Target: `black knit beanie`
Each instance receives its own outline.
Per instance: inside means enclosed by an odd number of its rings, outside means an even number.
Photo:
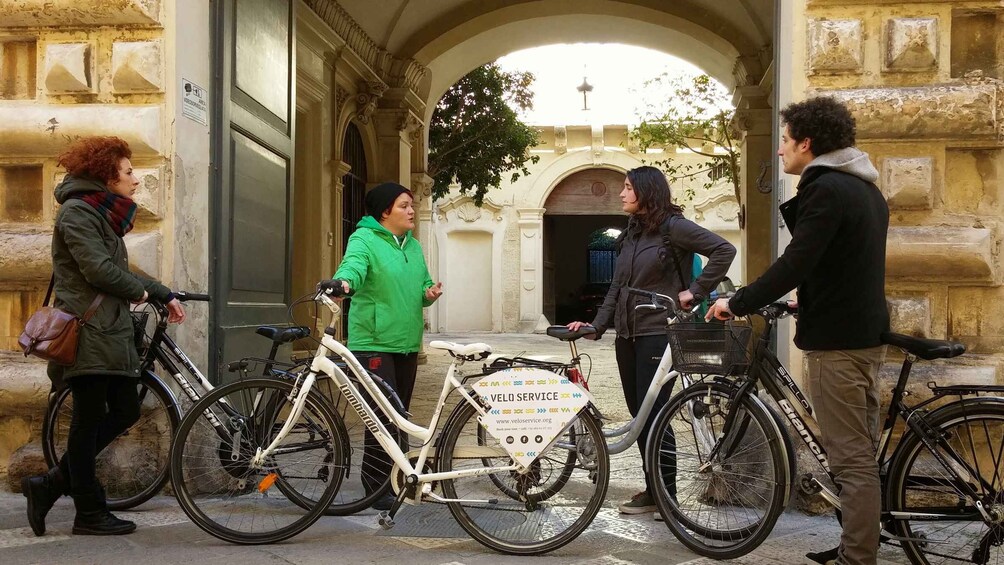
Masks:
[[[411,191],[398,183],[388,182],[378,185],[365,194],[365,205],[368,214],[378,221],[382,219],[382,214],[392,207],[397,198],[403,193],[411,194]]]

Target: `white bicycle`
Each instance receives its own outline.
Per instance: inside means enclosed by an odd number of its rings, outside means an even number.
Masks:
[[[217,538],[240,544],[272,543],[292,537],[316,522],[337,494],[350,449],[342,419],[314,388],[319,379],[330,378],[394,463],[390,481],[397,498],[391,509],[378,515],[381,527],[390,528],[402,504],[445,503],[461,527],[474,539],[499,552],[522,555],[540,554],[565,546],[589,526],[603,504],[609,481],[609,458],[598,417],[588,393],[562,376],[536,367],[515,367],[463,376],[457,371],[465,363],[487,358],[492,348],[482,343],[464,344],[434,341],[429,346],[449,351],[453,358],[428,427],[415,424],[397,410],[353,354],[332,336],[340,307],[331,297],[341,295],[340,282],[324,281],[312,299],[335,313],[309,368],[292,383],[267,378],[243,380],[215,389],[196,404],[180,425],[171,453],[172,484],[183,509],[196,525]],[[222,397],[242,416],[220,415],[229,424],[224,432],[204,425],[200,413],[215,409]],[[418,441],[419,448],[405,453],[377,411],[399,430]],[[437,434],[443,409],[453,391],[460,395],[459,402]]]

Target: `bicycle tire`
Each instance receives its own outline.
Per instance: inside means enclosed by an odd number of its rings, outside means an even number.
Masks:
[[[294,384],[276,379],[248,379],[216,388],[197,402],[181,422],[171,453],[171,480],[179,503],[186,514],[200,529],[222,540],[239,544],[261,544],[282,541],[300,533],[319,519],[337,492],[341,477],[334,464],[342,457],[345,439],[330,407],[309,394],[299,417],[309,414],[321,436],[308,442],[295,431],[300,424],[298,420],[277,450],[261,468],[254,468],[250,461],[258,450],[269,445],[292,408],[289,398]],[[271,486],[278,484],[277,488],[282,494],[292,489],[317,502],[306,510],[287,497],[270,497]],[[209,425],[206,410],[211,410],[226,427],[225,433]],[[287,467],[283,456],[296,453]],[[256,515],[272,512],[267,519],[257,519]],[[219,402],[226,398],[229,411]]]
[[[482,502],[448,502],[448,507],[460,526],[478,542],[498,552],[515,555],[538,555],[560,548],[573,540],[588,527],[602,507],[608,486],[610,473],[609,458],[599,421],[587,407],[577,414],[577,420],[582,422],[582,434],[575,441],[578,464],[565,485],[575,487],[561,492],[564,496],[545,499],[535,495],[538,478],[528,474],[506,471],[495,473],[497,478],[511,481],[510,488],[523,491],[523,500],[493,498],[498,491],[497,480],[486,480],[483,475],[441,481],[444,497],[451,499],[486,499]],[[473,462],[473,467],[482,467],[486,448],[497,451],[496,465],[510,465],[512,460],[501,446],[484,446],[485,438],[478,439],[478,413],[473,406],[465,403],[457,407],[444,431],[438,455],[439,472],[449,472],[465,462]],[[585,501],[573,499],[586,490]]]
[[[166,388],[166,384],[148,370],[142,374],[138,381],[141,410],[140,419],[96,456],[96,476],[105,489],[107,506],[111,510],[127,510],[144,503],[161,491],[169,479],[170,457],[170,444],[181,419],[181,412],[175,398]],[[57,392],[50,401],[43,424],[42,439],[44,459],[50,468],[55,467],[65,452],[72,413],[72,391],[67,387]],[[128,467],[129,472],[123,472],[123,467]]]
[[[657,417],[650,432],[646,460],[650,466],[658,466],[658,472],[652,472],[656,502],[667,526],[682,544],[702,556],[717,559],[733,559],[749,553],[767,538],[783,509],[790,480],[789,465],[784,449],[783,432],[770,412],[759,400],[747,396],[738,400],[741,411],[731,430],[723,430],[728,411],[735,406],[733,387],[718,383],[702,383],[687,388],[673,396]],[[714,462],[707,459],[712,447],[734,438],[737,442],[724,455],[720,449]],[[671,479],[676,492],[671,492],[668,483]],[[743,429],[741,438],[736,432]]]
[[[952,476],[935,458],[915,432],[910,430],[904,434],[890,463],[886,486],[886,505],[895,534],[908,538],[901,541],[902,548],[914,565],[932,565],[949,562],[1004,563],[1004,526],[999,522],[988,526],[975,505],[962,491],[958,483],[959,474]],[[1004,509],[1001,490],[1004,485],[1004,402],[976,399],[968,404],[952,403],[927,416],[928,422],[965,462],[990,485],[989,493],[969,471],[968,482],[981,494],[981,501],[989,512],[1001,516]],[[896,512],[913,512],[915,517],[926,513],[942,515],[930,520],[912,519],[895,519]],[[958,520],[945,519],[945,514],[958,514]]]

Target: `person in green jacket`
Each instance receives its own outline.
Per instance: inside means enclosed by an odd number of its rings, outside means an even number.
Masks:
[[[417,372],[417,354],[421,347],[424,325],[422,309],[431,305],[442,295],[442,283],[433,284],[419,242],[411,235],[415,225],[412,192],[397,183],[382,183],[366,193],[365,203],[368,215],[362,218],[349,239],[345,255],[333,278],[342,281],[343,291],[352,294],[349,312],[348,347],[368,369],[379,376],[397,392],[405,409],[409,407]],[[362,465],[362,481],[368,496],[386,480],[391,468],[390,458],[367,430]],[[373,504],[374,509],[388,510],[395,498],[388,493]]]
[[[137,206],[131,199],[139,184],[130,161],[132,154],[126,142],[116,137],[88,137],[75,142],[58,160],[68,174],[55,189],[55,200],[61,205],[56,216],[51,249],[56,307],[81,317],[100,295],[101,299],[94,315],[80,330],[76,360],[72,366],[49,364],[48,373],[54,388],[65,385],[72,389],[73,409],[65,456],[45,475],[22,479],[22,491],[27,500],[28,522],[37,537],[45,533],[45,516],[59,497],[71,493],[76,509],[72,533],[82,535],[123,535],[136,530],[134,522],[118,519],[107,510],[104,491],[95,474],[95,459],[101,450],[138,420],[140,413],[138,391],[140,360],[135,346],[130,304],[156,300],[168,306],[170,323],[184,322],[185,310],[167,287],[129,272],[124,235],[132,229]]]

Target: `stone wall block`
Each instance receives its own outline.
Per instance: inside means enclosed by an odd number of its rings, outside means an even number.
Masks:
[[[0,155],[17,158],[32,157],[50,158],[66,149],[69,142],[83,136],[96,135],[112,135],[120,137],[129,143],[135,155],[159,155],[163,144],[162,110],[159,106],[83,104],[75,105],[49,105],[41,104],[29,106],[0,102],[0,124],[3,124],[4,134],[0,136]]]
[[[966,366],[942,361],[923,361],[913,365],[910,378],[906,388],[910,395],[908,403],[918,402],[931,397],[927,383],[934,382],[940,386],[963,385],[997,385],[997,368],[991,365]],[[891,401],[891,391],[898,379],[902,364],[902,356],[897,349],[891,348],[887,355],[886,361],[880,369],[879,377],[881,394],[881,406],[888,406]],[[957,396],[950,400],[958,400]],[[933,407],[940,406],[936,403]]]
[[[161,0],[6,0],[0,3],[0,21],[4,27],[85,27],[122,24],[133,25],[159,25]]]
[[[90,43],[58,43],[46,45],[45,56],[44,82],[46,90],[51,93],[81,93],[92,92],[91,68],[92,50]]]
[[[928,209],[932,208],[933,178],[934,161],[929,156],[919,158],[887,158],[882,161],[882,172],[881,176],[882,190],[888,200],[890,207],[896,209]]]
[[[813,72],[861,72],[863,63],[863,22],[857,19],[843,20],[812,19],[808,23],[808,67]]]
[[[858,139],[956,139],[975,140],[984,139],[996,142],[1002,133],[1002,89],[996,84],[982,83],[969,85],[930,86],[907,88],[875,88],[827,91],[818,93],[832,96],[846,104],[856,119]]]
[[[897,277],[922,281],[971,282],[993,283],[995,259],[992,252],[996,246],[992,232],[985,228],[926,226],[914,227],[891,227],[888,234],[886,263],[887,277]]]
[[[948,334],[966,344],[969,352],[988,353],[999,353],[1004,350],[1004,287],[953,287],[949,289],[948,316]]]
[[[162,236],[159,232],[133,233],[126,234],[124,239],[128,250],[130,262],[130,269],[155,280],[161,280],[162,248]]]
[[[886,22],[885,33],[884,69],[890,71],[906,71],[915,72],[936,70],[938,63],[938,18],[893,18]]]
[[[0,233],[0,283],[18,283],[26,281],[48,280],[51,274],[51,246],[52,234],[51,230],[39,230],[32,231],[6,232]]]
[[[159,92],[163,90],[163,72],[162,43],[159,41],[115,42],[112,49],[112,85],[115,93],[149,92]]]
[[[931,337],[931,302],[928,296],[892,296],[887,299],[889,309],[891,330],[895,332],[920,337]]]
[[[0,414],[7,416],[40,416],[44,413],[51,384],[46,371],[48,364],[34,357],[25,358],[20,351],[14,352],[2,351],[0,355]]]

